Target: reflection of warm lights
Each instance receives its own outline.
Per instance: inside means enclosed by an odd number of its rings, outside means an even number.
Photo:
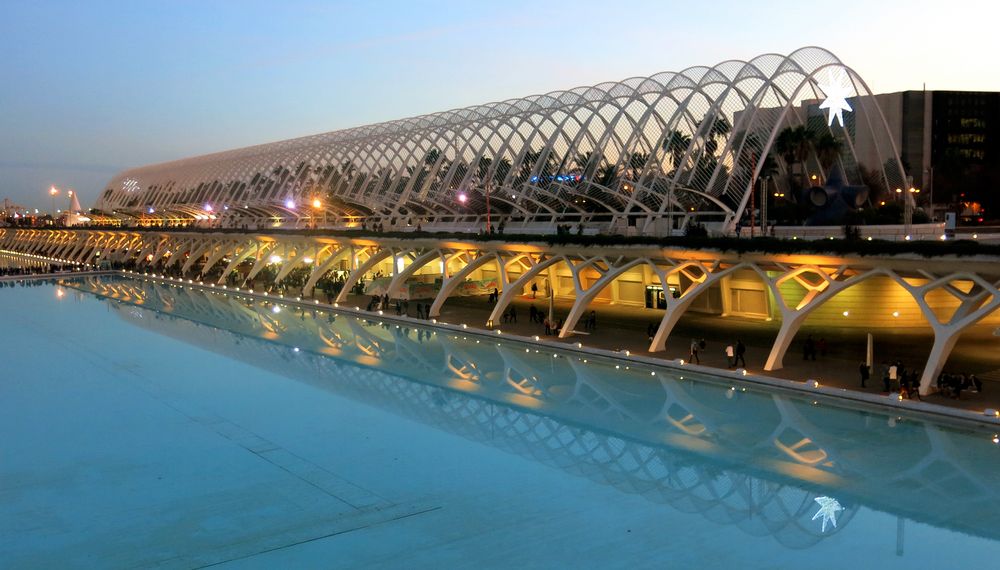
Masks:
[[[277,305],[273,305],[271,311],[276,314],[279,313],[280,313],[281,310],[279,306]]]
[[[63,290],[59,289],[56,291],[56,295],[59,299],[60,298],[64,297],[65,293]]]

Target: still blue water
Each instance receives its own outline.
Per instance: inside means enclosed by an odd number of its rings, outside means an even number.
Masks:
[[[901,413],[891,415],[660,368],[631,364],[530,344],[242,298],[235,294],[119,277],[89,277],[0,290],[0,337],[5,368],[0,405],[0,557],[14,567],[77,566],[272,567],[286,565],[333,567],[793,567],[917,568],[991,566],[1000,554],[1000,451],[991,431],[950,427]]]

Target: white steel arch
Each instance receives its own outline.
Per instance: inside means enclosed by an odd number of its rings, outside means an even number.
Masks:
[[[711,67],[697,66],[678,72],[638,77],[265,144],[127,170],[112,178],[94,207],[156,222],[158,213],[172,213],[204,225],[281,224],[322,221],[324,227],[353,227],[365,222],[387,228],[422,225],[429,228],[481,229],[486,213],[512,227],[550,229],[557,223],[582,224],[600,231],[619,231],[632,224],[642,233],[666,234],[694,219],[726,232],[750,209],[748,197],[780,130],[800,124],[840,140],[839,162],[850,184],[862,184],[862,168],[877,172],[887,188],[906,183],[897,152],[884,119],[864,81],[824,48],[806,47],[787,55],[765,54],[746,62],[730,60]],[[844,125],[828,125],[819,109],[821,73],[834,71],[843,79],[854,110]],[[872,147],[859,157],[858,136]],[[815,152],[805,163],[819,166]]]

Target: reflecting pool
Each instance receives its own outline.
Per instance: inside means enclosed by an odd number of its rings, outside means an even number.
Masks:
[[[1000,450],[992,430],[944,425],[907,413],[891,414],[660,367],[632,364],[554,347],[334,312],[326,308],[260,301],[236,293],[146,279],[98,276],[0,290],[4,364],[0,482],[0,556],[15,567],[67,566],[268,567],[291,564],[329,567],[562,566],[611,567],[955,567],[990,564],[1000,553]]]

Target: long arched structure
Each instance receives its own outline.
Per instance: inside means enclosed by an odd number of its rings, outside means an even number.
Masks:
[[[556,224],[580,224],[589,231],[666,234],[696,219],[716,231],[730,231],[752,207],[751,192],[760,177],[789,167],[820,175],[830,163],[840,164],[850,184],[862,184],[862,166],[887,188],[903,186],[905,179],[887,124],[863,79],[828,51],[809,46],[787,55],[765,54],[748,61],[728,60],[712,67],[696,67],[465,108],[211,154],[127,170],[112,178],[94,207],[144,225],[187,223],[216,226],[311,225],[350,227],[366,223],[391,228],[417,226],[477,231],[489,220],[520,231],[551,231]],[[787,127],[804,125],[818,135],[828,133],[839,141],[839,155],[820,157],[808,148],[791,167],[779,158],[766,167],[778,134]],[[819,102],[830,96],[822,89],[843,92],[851,108],[840,123],[829,119]]]
[[[551,283],[561,298],[573,300],[559,337],[576,336],[576,325],[602,291],[626,273],[640,269],[649,272],[640,284],[668,291],[675,285],[677,295],[666,296],[648,351],[662,352],[677,322],[703,295],[713,290],[722,300],[724,314],[736,308],[725,305],[749,290],[742,283],[754,279],[761,302],[769,305],[781,324],[764,366],[766,371],[780,370],[791,344],[808,316],[824,312],[828,323],[834,306],[865,326],[880,329],[904,326],[929,328],[934,337],[921,377],[921,393],[929,394],[961,335],[980,323],[993,327],[1000,323],[1000,264],[993,255],[965,256],[941,255],[932,263],[918,255],[745,253],[672,247],[613,245],[548,245],[510,241],[468,242],[421,237],[348,237],[220,232],[45,229],[0,229],[0,254],[63,265],[120,263],[153,273],[170,273],[187,280],[210,279],[218,284],[276,286],[294,271],[302,272],[301,295],[319,297],[313,289],[322,277],[337,273],[343,284],[330,300],[345,303],[351,293],[428,301],[428,316],[435,317],[448,298],[500,289],[500,295],[484,326],[493,327],[516,297],[527,298],[531,284],[539,285],[543,297]],[[473,285],[471,292],[459,291],[459,287]],[[475,282],[469,280],[476,271],[481,274]]]

